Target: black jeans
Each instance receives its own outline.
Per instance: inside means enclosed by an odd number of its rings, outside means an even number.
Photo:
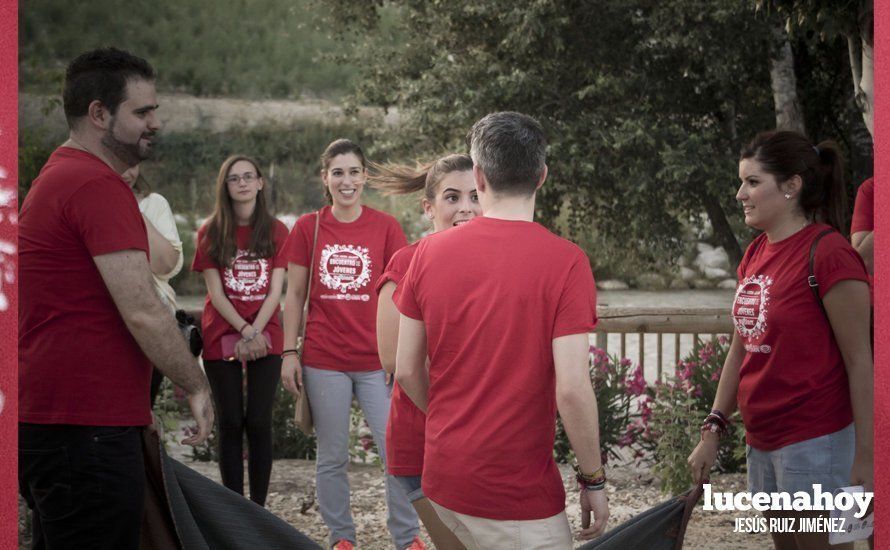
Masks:
[[[211,388],[219,427],[218,436],[219,464],[223,486],[244,495],[243,440],[246,431],[248,443],[248,464],[250,495],[251,500],[264,507],[268,490],[272,466],[272,413],[281,367],[281,358],[277,355],[268,355],[260,359],[247,363],[247,402],[245,411],[242,372],[241,362],[216,360],[204,361],[205,369]]]
[[[142,449],[141,427],[110,427],[30,424],[19,423],[19,490],[32,512],[32,549],[138,549],[144,501],[145,476]]]

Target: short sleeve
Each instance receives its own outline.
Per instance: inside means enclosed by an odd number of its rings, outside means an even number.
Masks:
[[[178,253],[178,259],[173,269],[159,278],[163,280],[169,280],[179,273],[183,264],[182,244],[173,212],[167,200],[162,196],[156,193],[151,193],[139,202],[139,208],[145,217],[171,245]]]
[[[384,262],[388,264],[397,251],[407,246],[408,242],[400,225],[395,218],[390,218],[390,223],[388,228],[384,254]]]
[[[149,251],[147,231],[135,198],[132,192],[120,178],[108,176],[94,179],[72,194],[65,206],[65,216],[80,236],[90,255],[94,257],[114,252],[131,249],[142,250],[148,257]]]
[[[570,268],[560,295],[553,327],[552,339],[573,334],[589,333],[594,331],[598,320],[596,310],[596,287],[588,259],[580,250]]]
[[[220,269],[220,267],[211,259],[207,253],[208,246],[207,237],[207,224],[204,224],[197,232],[194,260],[191,267],[191,271],[200,272],[209,269]]]
[[[386,283],[391,281],[398,285],[403,278],[410,264],[416,245],[409,245],[397,251],[387,265],[384,271],[379,278],[375,286],[375,290],[378,294]]]
[[[275,245],[275,256],[273,260],[273,268],[287,268],[288,262],[284,254],[285,247],[288,237],[287,227],[281,221],[275,220],[273,228],[273,238]]]
[[[859,188],[857,192],[852,220],[850,233],[865,232],[869,232],[874,230],[874,181],[871,177],[863,183]]]
[[[817,248],[814,269],[819,288],[820,298],[824,296],[834,285],[843,280],[861,280],[867,284],[869,281],[867,272],[862,258],[839,233],[831,233],[823,238]]]
[[[412,259],[404,276],[398,284],[393,295],[393,300],[400,313],[413,319],[423,321],[423,316],[417,299],[416,290],[416,282],[417,274],[420,269],[419,265],[422,264],[422,246],[419,246]]]
[[[299,218],[287,238],[283,250],[283,260],[285,264],[292,263],[308,268],[311,262],[310,251],[312,244],[313,234],[315,230],[316,218],[320,213],[316,213],[304,215]]]

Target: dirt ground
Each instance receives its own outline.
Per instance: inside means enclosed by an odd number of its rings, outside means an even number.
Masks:
[[[278,460],[274,464],[267,506],[271,511],[324,546],[327,540],[327,531],[320,516],[315,498],[314,462],[302,460]],[[349,477],[352,493],[352,513],[356,525],[359,548],[369,550],[394,548],[386,528],[386,514],[382,471],[377,465],[351,464]],[[684,548],[716,550],[724,549],[743,550],[772,548],[768,534],[742,534],[733,532],[734,518],[747,515],[735,512],[704,512],[699,504],[689,522]],[[666,499],[660,492],[653,479],[646,471],[632,466],[622,466],[609,468],[610,481],[607,488],[610,504],[609,529]],[[574,491],[571,470],[567,467],[562,467],[569,503],[567,511],[574,532],[580,529],[580,509]],[[712,484],[721,491],[745,491],[744,474],[713,475]],[[219,481],[219,472],[216,463],[194,462],[184,459],[187,465],[214,480]],[[29,544],[28,536],[20,531],[20,548],[27,548]],[[860,542],[855,549],[864,550],[867,546]],[[429,545],[429,539],[422,533],[425,542]]]

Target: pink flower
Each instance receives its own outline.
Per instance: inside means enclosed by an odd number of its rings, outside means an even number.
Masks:
[[[367,451],[371,449],[373,445],[373,441],[371,437],[367,435],[360,437],[360,442],[364,450]]]
[[[630,429],[619,438],[618,443],[619,447],[624,447],[632,445],[635,441],[635,435]]]
[[[640,396],[646,391],[647,385],[643,373],[642,365],[638,365],[636,369],[633,372],[632,376],[626,380],[626,390],[628,394],[635,396]]]
[[[703,346],[703,347],[699,349],[699,358],[702,363],[707,363],[711,359],[714,354],[713,346],[709,343]]]
[[[694,362],[688,362],[686,363],[681,363],[682,369],[678,368],[677,376],[681,381],[685,381],[689,379],[693,376],[696,365]]]
[[[729,338],[725,335],[719,335],[718,338],[718,343],[721,345],[725,345],[729,342]]]
[[[652,410],[649,404],[649,400],[645,400],[640,403],[640,418],[643,423],[648,425],[648,423],[651,418],[652,414]]]

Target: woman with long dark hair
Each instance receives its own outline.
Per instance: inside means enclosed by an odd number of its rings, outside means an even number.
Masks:
[[[873,369],[869,335],[869,301],[868,278],[863,262],[841,233],[846,212],[842,157],[835,143],[826,140],[816,145],[795,132],[777,131],[758,134],[741,152],[739,167],[740,186],[736,197],[743,207],[746,224],[763,232],[750,243],[738,269],[739,282],[732,310],[735,332],[721,375],[712,413],[703,421],[701,441],[688,458],[695,482],[703,481],[717,458],[718,440],[737,404],[740,409],[747,437],[748,490],[752,492],[812,492],[814,483],[827,493],[848,485],[862,485],[871,492],[873,480]],[[827,533],[773,533],[776,549],[828,549]],[[796,512],[770,511],[766,515],[789,518]]]
[[[234,155],[224,161],[217,176],[215,210],[199,230],[193,270],[202,272],[208,291],[202,318],[204,341],[203,359],[219,419],[219,462],[223,485],[243,495],[243,436],[247,434],[250,499],[261,505],[265,504],[272,467],[272,410],[281,367],[282,333],[278,317],[280,297],[285,276],[286,263],[281,254],[287,235],[287,227],[268,212],[263,188],[265,184],[258,164],[247,156]],[[246,403],[244,403],[243,376],[247,379]]]

